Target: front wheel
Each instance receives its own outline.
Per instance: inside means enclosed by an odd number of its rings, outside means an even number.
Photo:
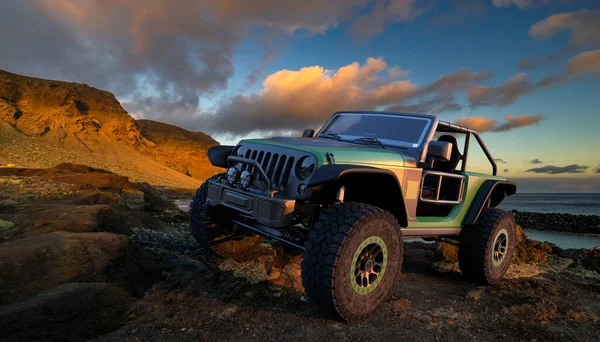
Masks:
[[[472,280],[486,284],[496,284],[502,279],[508,268],[512,258],[516,237],[516,226],[514,217],[512,213],[493,208],[484,208],[474,226],[463,228],[460,234],[459,255],[459,266],[463,274]]]
[[[333,206],[321,215],[308,236],[303,254],[302,271],[303,285],[309,298],[323,310],[335,313],[345,320],[354,322],[368,319],[386,298],[394,284],[402,263],[403,245],[399,224],[392,214],[377,207],[358,203],[341,203]]]

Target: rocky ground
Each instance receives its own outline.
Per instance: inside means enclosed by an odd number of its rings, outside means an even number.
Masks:
[[[145,184],[130,183],[125,177],[77,165],[63,165],[57,168],[42,170],[23,170],[0,174],[0,340],[123,341],[260,340],[300,339],[321,340],[460,340],[600,340],[600,248],[589,250],[561,250],[550,244],[531,241],[521,233],[514,261],[505,280],[495,286],[480,286],[464,280],[457,267],[455,247],[445,244],[407,243],[403,270],[390,297],[372,321],[350,325],[320,312],[306,301],[300,279],[300,255],[287,255],[279,245],[266,243],[261,245],[256,258],[250,261],[223,259],[205,255],[190,235],[186,216],[167,200],[189,196],[189,192],[153,188]]]

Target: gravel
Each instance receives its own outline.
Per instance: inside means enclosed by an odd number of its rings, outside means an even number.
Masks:
[[[145,248],[161,256],[168,255],[184,255],[195,256],[204,254],[200,246],[194,239],[189,230],[189,224],[182,223],[184,224],[176,224],[172,226],[173,232],[164,232],[143,228],[134,228],[132,229],[134,233],[131,237],[132,240]]]

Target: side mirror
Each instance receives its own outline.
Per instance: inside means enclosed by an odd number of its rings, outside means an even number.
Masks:
[[[428,143],[427,158],[429,159],[445,161],[449,161],[451,157],[452,151],[452,143],[441,141],[433,140]]]
[[[315,132],[314,129],[305,129],[303,132],[302,137],[305,138],[311,138],[313,137]]]

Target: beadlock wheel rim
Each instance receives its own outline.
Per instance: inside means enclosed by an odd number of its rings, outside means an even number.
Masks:
[[[501,229],[495,237],[494,241],[492,253],[492,261],[494,266],[499,266],[505,260],[508,249],[508,233],[506,229]]]
[[[380,237],[372,236],[363,241],[354,254],[351,265],[350,276],[350,282],[353,289],[357,294],[365,295],[374,291],[383,278],[387,264],[388,251],[385,243]]]

